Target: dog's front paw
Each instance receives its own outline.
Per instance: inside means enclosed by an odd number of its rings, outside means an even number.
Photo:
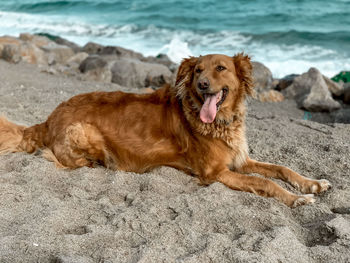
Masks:
[[[301,190],[302,193],[308,194],[310,193],[315,194],[320,193],[326,191],[332,187],[331,183],[327,180],[325,179],[322,179],[318,180],[309,180],[303,184],[303,185],[300,190]]]
[[[296,198],[291,206],[292,207],[294,208],[302,205],[314,203],[316,201],[313,194],[308,194],[304,195],[301,195]]]
[[[312,193],[320,193],[325,191],[331,188],[332,187],[331,183],[328,180],[324,179],[320,179],[322,180],[317,180],[317,186],[316,184],[312,186]]]

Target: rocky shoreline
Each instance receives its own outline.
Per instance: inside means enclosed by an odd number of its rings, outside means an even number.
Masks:
[[[115,46],[105,46],[90,42],[81,47],[63,38],[46,34],[32,35],[24,32],[18,38],[7,36],[0,37],[0,58],[12,63],[23,61],[38,65],[42,71],[52,74],[62,74],[76,77],[82,80],[91,80],[112,83],[131,88],[149,89],[156,89],[167,83],[173,83],[178,65],[172,62],[166,55],[160,54],[155,57],[144,57],[141,53]],[[350,123],[350,83],[336,82],[326,77],[315,68],[310,68],[308,72],[300,75],[291,74],[280,79],[274,79],[270,70],[260,62],[253,62],[253,76],[255,83],[256,98],[263,102],[280,102],[286,99],[294,99],[297,103],[297,107],[306,111],[309,119],[324,123],[333,122]]]
[[[0,262],[8,263],[25,262],[85,263],[174,262],[182,263],[213,262],[233,263],[252,262],[273,263],[282,262],[315,263],[350,262],[349,248],[350,244],[350,143],[350,124],[334,123],[331,115],[346,108],[342,95],[331,95],[332,99],[341,105],[340,109],[330,113],[305,111],[299,108],[298,99],[289,99],[284,86],[291,86],[298,92],[305,79],[303,75],[277,82],[272,78],[261,77],[262,88],[257,87],[257,96],[265,91],[280,92],[286,98],[280,102],[248,101],[247,130],[250,157],[257,160],[285,165],[305,176],[316,179],[324,178],[332,182],[333,188],[321,195],[316,196],[316,203],[292,209],[273,199],[231,190],[218,183],[205,187],[198,185],[196,179],[170,167],[160,167],[148,173],[140,174],[109,170],[102,167],[71,170],[56,169],[54,164],[42,158],[40,152],[32,155],[21,153],[0,155]],[[44,121],[57,105],[75,95],[86,92],[99,91],[151,92],[164,82],[173,81],[176,66],[163,56],[156,58],[144,58],[141,54],[115,47],[106,47],[90,44],[91,53],[82,54],[81,48],[50,41],[45,38],[22,35],[32,40],[5,38],[13,46],[4,48],[4,37],[0,42],[2,58],[0,62],[0,113],[17,123],[29,126]],[[112,66],[121,58],[126,69],[120,79],[129,85],[122,86],[112,82]],[[327,85],[327,80],[312,68],[306,75],[320,82]],[[156,68],[153,72],[147,68],[149,64],[164,68],[163,77]],[[297,190],[283,182],[275,181],[292,192]],[[327,124],[310,121],[309,113]],[[5,61],[3,55],[10,49],[12,56],[5,56],[10,62]],[[107,53],[114,49],[113,54],[99,54],[104,48]],[[263,66],[262,75],[271,74]],[[312,94],[312,84],[307,94]],[[305,99],[299,103],[310,103]]]

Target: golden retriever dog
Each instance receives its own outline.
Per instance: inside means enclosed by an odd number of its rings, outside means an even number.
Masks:
[[[134,94],[119,92],[95,92],[78,95],[60,104],[44,122],[28,128],[11,123],[4,118],[0,118],[0,153],[25,151],[31,154],[42,147],[44,157],[55,162],[58,167],[65,168],[91,167],[98,163],[112,169],[142,173],[161,165],[174,167],[199,178],[202,184],[220,182],[232,189],[254,193],[266,197],[274,197],[288,206],[293,207],[315,202],[314,194],[325,191],[332,185],[326,180],[315,180],[304,177],[286,167],[257,161],[250,159],[245,134],[245,98],[253,93],[250,57],[240,53],[233,57],[215,54],[184,59],[178,70],[175,87],[166,86],[150,94]],[[303,194],[296,194],[286,190],[268,178],[276,178],[284,180],[299,190]],[[246,175],[250,173],[258,173],[267,178]]]

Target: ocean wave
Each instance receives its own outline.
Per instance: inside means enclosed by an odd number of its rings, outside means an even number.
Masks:
[[[4,10],[9,11],[15,12],[32,13],[44,13],[53,11],[57,13],[61,10],[65,10],[74,8],[82,10],[82,7],[86,12],[90,9],[94,10],[94,8],[98,7],[102,7],[106,8],[117,5],[114,3],[105,2],[87,1],[89,0],[81,1],[77,0],[73,1],[69,0],[51,1],[41,1],[35,0],[37,1],[30,1],[22,2],[18,1],[14,2],[9,1],[5,1]]]
[[[350,54],[345,51],[340,51],[331,45],[327,47],[319,45],[317,41],[312,44],[300,41],[300,38],[307,38],[311,36],[315,38],[327,38],[323,33],[310,33],[293,31],[287,32],[272,32],[265,34],[251,34],[227,30],[223,30],[216,32],[201,30],[196,31],[190,30],[182,30],[163,27],[158,27],[154,25],[140,26],[135,24],[117,25],[98,23],[90,23],[73,16],[43,15],[12,12],[0,12],[0,30],[1,34],[17,35],[22,32],[38,33],[43,32],[61,36],[81,45],[91,41],[107,45],[117,45],[138,51],[147,56],[162,53],[167,54],[174,62],[179,63],[183,57],[202,55],[210,53],[224,53],[230,55],[243,51],[251,55],[254,60],[259,61],[267,65],[276,77],[282,77],[288,74],[305,72],[312,66],[316,67],[327,76],[333,76],[341,70],[350,68],[349,60]],[[345,37],[341,39],[342,32],[334,32],[329,37],[341,37],[340,44],[347,41]],[[278,41],[271,40],[278,39]]]
[[[42,1],[35,3],[24,3],[18,4],[18,3],[12,6],[12,9],[16,11],[23,12],[27,11],[32,12],[45,12],[50,11],[54,9],[60,9],[67,8],[75,6],[80,6],[87,2],[85,1],[71,1],[68,0],[64,1]]]
[[[338,49],[342,49],[350,54],[350,49],[348,48],[350,44],[350,32],[345,30],[341,31],[339,26],[336,31],[328,32],[315,32],[303,31],[291,30],[280,32],[269,32],[262,34],[248,34],[251,36],[252,40],[256,42],[260,41],[264,43],[274,43],[277,39],[279,44],[292,45],[296,44],[303,45],[310,45],[311,43],[314,45],[332,47]]]

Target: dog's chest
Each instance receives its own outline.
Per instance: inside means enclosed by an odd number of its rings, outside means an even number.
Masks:
[[[246,161],[248,157],[248,147],[244,131],[244,129],[239,129],[238,131],[229,133],[223,138],[222,138],[227,146],[227,150],[230,157],[230,162],[228,165],[230,169],[233,169],[241,167]]]

